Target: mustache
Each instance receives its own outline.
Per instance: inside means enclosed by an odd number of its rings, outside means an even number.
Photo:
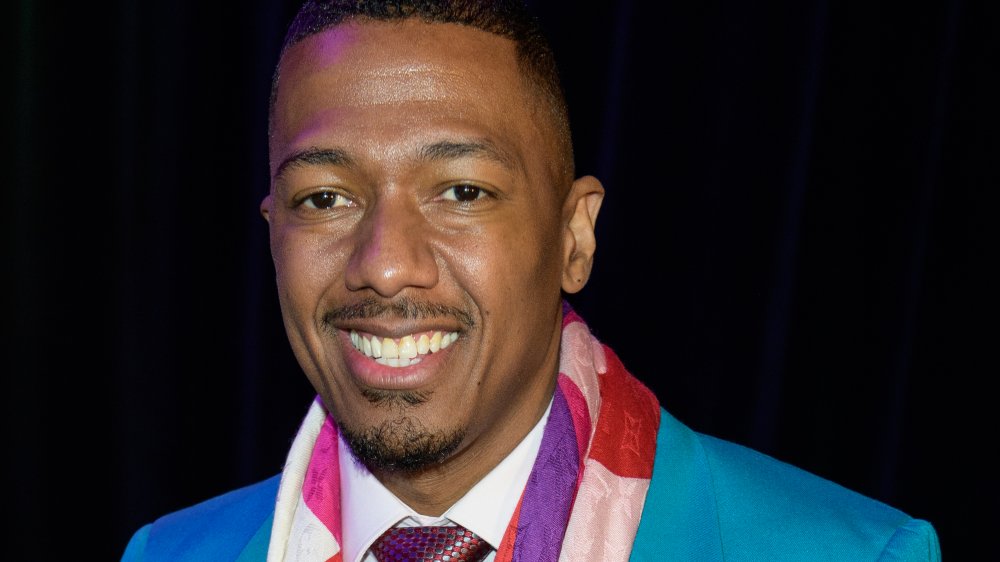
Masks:
[[[471,314],[465,310],[452,306],[422,301],[417,301],[407,298],[401,298],[388,302],[369,297],[359,301],[335,307],[323,315],[323,322],[328,325],[338,321],[361,319],[384,318],[410,319],[455,318],[467,329],[474,327],[475,323]]]

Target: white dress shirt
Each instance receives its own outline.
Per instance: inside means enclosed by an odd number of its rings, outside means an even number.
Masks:
[[[496,552],[523,492],[539,450],[545,425],[551,408],[551,402],[539,421],[512,452],[440,517],[420,515],[384,487],[353,455],[341,436],[339,442],[340,476],[342,516],[343,561],[348,562],[378,562],[370,550],[371,544],[391,527],[404,527],[438,525],[462,525],[486,541],[494,550],[483,560],[490,562],[494,560]]]

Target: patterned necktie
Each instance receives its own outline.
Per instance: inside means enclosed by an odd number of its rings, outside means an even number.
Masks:
[[[375,541],[371,548],[372,553],[381,562],[480,562],[491,550],[490,545],[466,528],[459,526],[427,526],[416,527],[391,528]]]

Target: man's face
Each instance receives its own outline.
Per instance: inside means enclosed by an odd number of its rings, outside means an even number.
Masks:
[[[556,185],[562,164],[544,103],[524,85],[512,42],[466,26],[409,22],[344,24],[306,39],[286,52],[281,62],[270,149],[272,189],[261,208],[270,225],[272,251],[285,326],[298,361],[362,459],[380,469],[412,469],[461,455],[474,460],[508,452],[537,420],[551,397],[557,365],[561,317],[560,292],[573,251],[569,223],[576,209],[573,188]]]

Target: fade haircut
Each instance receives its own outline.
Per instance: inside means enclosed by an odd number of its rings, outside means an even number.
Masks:
[[[563,184],[561,191],[565,190],[574,177],[573,150],[566,102],[553,52],[537,20],[522,1],[516,0],[308,0],[302,5],[289,27],[281,51],[282,58],[289,48],[309,37],[346,22],[367,20],[385,22],[415,18],[428,23],[451,23],[469,26],[510,40],[514,43],[519,67],[526,84],[546,103],[558,150],[563,159],[559,181]],[[273,120],[280,70],[280,63],[273,76],[270,96],[269,127],[273,131]]]

